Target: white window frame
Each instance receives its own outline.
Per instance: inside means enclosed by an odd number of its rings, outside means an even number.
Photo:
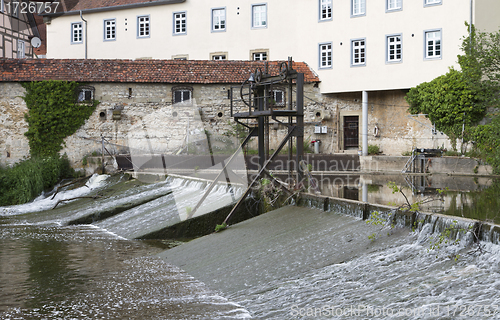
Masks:
[[[261,51],[257,52],[253,52],[252,55],[252,61],[267,61],[268,59],[268,53],[264,51]]]
[[[403,0],[386,0],[386,12],[388,12],[401,11],[403,7]]]
[[[392,34],[386,36],[386,62],[389,63],[401,63],[403,58],[403,51],[402,53],[403,47],[402,34]],[[397,52],[391,53],[391,50],[398,50],[398,45],[400,50],[399,59],[397,56]],[[396,37],[395,41],[390,42],[392,41],[390,40]],[[392,55],[396,56],[392,59],[391,57]],[[392,49],[391,46],[395,46]],[[399,42],[398,40],[397,38],[399,38]]]
[[[220,61],[221,60],[227,60],[227,53],[213,53],[211,54],[210,55],[210,60]]]
[[[25,42],[23,40],[19,40],[18,38],[17,43],[17,58],[21,58],[21,59],[26,57],[25,52],[26,47],[25,46]]]
[[[355,67],[364,66],[366,65],[366,38],[359,38],[357,39],[351,39],[351,67]],[[357,59],[356,55],[361,55],[358,57],[359,61],[358,62],[354,61]]]
[[[432,60],[441,59],[442,57],[442,29],[434,29],[432,30],[425,30],[424,33],[424,59],[427,60]],[[428,37],[431,34],[439,34],[439,38],[434,38],[432,44],[429,44]],[[432,51],[433,55],[429,55],[429,47],[433,46]],[[439,49],[436,49],[436,46],[439,46]],[[439,52],[439,55],[436,55],[436,52]],[[436,41],[440,42],[436,44]]]
[[[141,16],[137,16],[137,38],[150,38],[151,34],[151,22],[150,15],[139,15]],[[145,28],[142,31],[141,28]]]
[[[366,15],[366,0],[351,0],[351,17],[355,17],[364,16]]]
[[[94,96],[95,88],[90,86],[82,86],[77,89],[78,90],[77,101],[79,103],[92,103],[94,98]],[[90,94],[90,99],[86,99],[86,93],[89,92]]]
[[[189,56],[186,54],[179,54],[177,55],[173,55],[172,58],[174,60],[189,60]]]
[[[112,41],[116,40],[116,30],[117,32],[116,24],[116,20],[117,19],[114,18],[110,19],[104,19],[103,22],[104,27],[103,28],[104,33],[103,35],[104,41]],[[107,32],[110,31],[109,33]]]
[[[442,4],[442,0],[424,0],[424,7],[440,5]]]
[[[74,22],[76,23],[71,23],[71,43],[74,44],[79,44],[83,43],[83,27],[82,22]],[[76,41],[75,38],[75,33],[77,36]]]
[[[0,12],[2,12],[3,14],[4,10],[4,0],[0,0]]]
[[[319,20],[322,21],[328,21],[332,20],[332,10],[333,3],[332,5],[333,0],[319,0]]]
[[[262,3],[258,4],[253,4],[251,8],[251,12],[252,16],[251,18],[252,24],[252,28],[267,28],[268,24],[267,13],[267,3]]]
[[[332,54],[333,43],[331,42],[327,42],[325,43],[320,43],[319,46],[319,69],[328,69],[332,68],[333,64],[333,52]]]
[[[274,105],[278,107],[284,107],[286,104],[286,91],[283,89],[280,88],[272,90],[272,97],[274,101]],[[281,102],[278,102],[277,99],[278,92],[281,96]]]
[[[192,102],[193,91],[191,88],[183,87],[174,87],[176,88],[172,88],[172,104],[180,104],[178,103],[185,104],[191,104]],[[181,92],[181,101],[176,102],[175,100],[175,96],[176,92]],[[188,94],[188,99],[184,99],[184,95],[186,92],[190,94]]]
[[[187,11],[180,11],[178,12],[174,12],[173,15],[173,35],[183,35],[187,34]],[[179,24],[179,29],[178,27]]]
[[[225,6],[220,8],[213,8],[211,12],[211,18],[212,24],[211,31],[214,32],[222,32],[226,31],[227,23],[226,10]]]

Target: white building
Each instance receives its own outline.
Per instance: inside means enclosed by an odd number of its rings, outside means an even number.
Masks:
[[[420,128],[426,132],[417,136],[408,129],[413,120],[405,114],[407,105],[404,99],[405,90],[446,73],[449,67],[456,66],[462,40],[468,32],[465,22],[474,23],[478,29],[493,31],[499,29],[500,0],[276,0],[264,2],[259,0],[163,0],[151,1],[125,0],[81,1],[62,16],[47,15],[47,58],[136,59],[140,58],[205,60],[214,59],[243,60],[285,60],[291,55],[295,61],[305,61],[320,77],[319,92],[340,102],[326,107],[336,115],[339,126],[337,141],[340,150],[357,147],[364,135],[358,132],[359,141],[347,146],[344,138],[349,121],[360,122],[364,118],[370,142],[393,154],[417,144],[433,147],[443,144],[443,137],[435,137],[427,127],[429,123],[421,116],[417,123],[426,122]],[[365,110],[370,116],[363,116],[361,104],[362,98],[367,104]]]

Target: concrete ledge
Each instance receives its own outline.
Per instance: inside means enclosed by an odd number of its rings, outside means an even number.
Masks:
[[[140,237],[137,239],[192,239],[214,233],[216,225],[223,222],[234,206],[233,204],[224,207],[203,215],[194,217],[178,223],[150,233]],[[232,214],[230,221],[231,224],[235,224],[254,217],[261,213],[260,207],[257,211],[251,211],[247,208],[252,205],[253,199],[248,197],[243,204]]]
[[[387,220],[392,224],[402,227],[413,228],[420,230],[424,225],[429,223],[433,225],[432,232],[439,232],[443,231],[455,221],[460,228],[467,229],[471,226],[475,233],[481,241],[488,241],[496,244],[500,244],[500,226],[494,224],[456,216],[451,216],[435,213],[401,211],[396,207],[384,205],[372,204],[359,201],[301,193],[297,202],[297,206],[314,208],[329,212],[333,212],[356,217],[363,220],[368,219],[373,212],[378,212],[379,216]]]
[[[479,176],[488,175],[492,175],[493,171],[491,166],[483,163],[477,159],[462,157],[435,157],[435,158],[426,158],[426,173],[443,173],[453,175],[475,175]],[[360,171],[367,173],[370,172],[380,172],[401,173],[410,158],[409,156],[360,156]]]

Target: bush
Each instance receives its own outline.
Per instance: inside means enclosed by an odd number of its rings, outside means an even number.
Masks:
[[[460,152],[451,150],[448,150],[444,152],[443,155],[446,156],[460,156],[461,154]]]
[[[368,154],[373,155],[377,155],[380,151],[379,146],[373,145],[369,145],[368,148]]]
[[[75,173],[70,166],[69,161],[66,156],[61,157],[56,156],[45,159],[33,158],[25,160],[16,164],[10,168],[0,168],[0,206],[21,204],[29,202],[45,191],[49,190],[55,186],[61,179],[74,177]]]

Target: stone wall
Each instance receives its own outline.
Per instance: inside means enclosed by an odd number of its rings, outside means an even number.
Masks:
[[[0,83],[0,163],[7,163],[17,161],[28,155],[29,151],[28,141],[24,135],[28,128],[23,116],[28,111],[22,97],[25,91],[18,83]]]
[[[193,145],[196,152],[207,152],[205,131],[214,135],[212,150],[221,151],[237,144],[234,134],[234,122],[230,115],[230,101],[227,94],[231,86],[226,84],[200,85],[181,85],[141,83],[92,83],[95,90],[94,98],[100,101],[95,111],[82,127],[73,135],[65,140],[66,146],[63,150],[75,166],[79,166],[84,156],[101,152],[101,138],[105,139],[106,149],[113,154],[128,154],[176,153],[188,144]],[[445,135],[432,135],[429,121],[422,116],[415,119],[409,117],[403,91],[369,92],[369,144],[378,145],[384,154],[397,155],[410,150],[412,146],[427,147],[449,146]],[[305,121],[304,139],[306,143],[315,140],[321,140],[320,152],[326,154],[341,152],[357,152],[358,147],[350,151],[343,150],[343,116],[358,115],[361,124],[361,93],[322,94],[314,84],[306,84],[304,89],[305,103],[304,123]],[[0,87],[0,163],[13,163],[29,155],[29,148],[24,133],[27,129],[23,114],[28,111],[23,100],[24,90],[19,83],[1,82]],[[190,87],[193,91],[193,105],[180,104],[172,105],[172,90],[174,86]],[[269,132],[271,150],[275,148],[286,134],[287,129],[271,120]],[[326,127],[326,133],[314,133],[317,126]],[[236,111],[247,107],[241,104],[236,106]],[[256,141],[252,141],[250,148],[256,148]],[[361,127],[358,134],[361,143]],[[379,134],[374,135],[376,126]]]

